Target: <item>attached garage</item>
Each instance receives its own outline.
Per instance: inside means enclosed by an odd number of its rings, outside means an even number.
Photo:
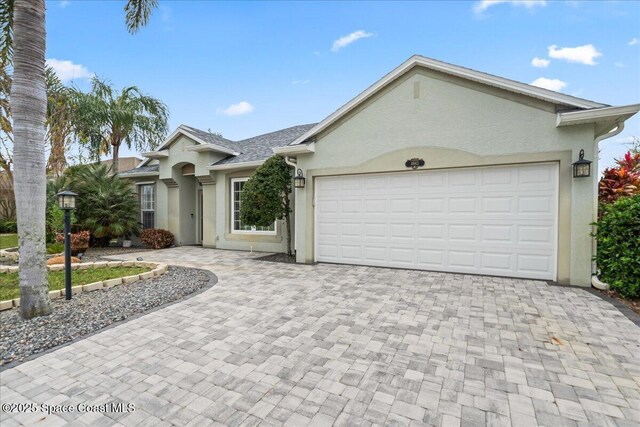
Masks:
[[[556,280],[558,204],[558,163],[541,163],[492,167],[483,167],[326,177],[317,178],[315,207],[316,229],[316,261],[517,277]]]
[[[591,235],[597,215],[598,143],[621,132],[625,120],[640,111],[640,104],[616,107],[555,92],[421,56],[413,56],[288,145],[273,150],[287,158],[304,184],[295,191],[295,237],[296,261],[303,263],[323,262],[548,280],[563,284],[589,286],[597,267],[591,260],[596,249]],[[592,162],[589,176],[574,176],[572,164],[582,157]]]

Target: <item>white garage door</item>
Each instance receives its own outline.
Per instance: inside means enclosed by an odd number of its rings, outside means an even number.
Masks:
[[[342,263],[555,280],[556,276],[558,163],[509,166],[467,168],[430,171],[410,171],[399,173],[326,177],[317,179],[315,208],[316,260],[320,262]]]

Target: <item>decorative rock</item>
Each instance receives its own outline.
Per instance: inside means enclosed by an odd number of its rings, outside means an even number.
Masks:
[[[10,273],[14,273],[19,271],[19,267],[17,266],[9,266],[7,272]]]
[[[79,263],[81,264],[77,264],[77,266],[78,270],[82,270],[89,269],[93,267],[93,263]]]
[[[53,265],[49,266],[49,271],[60,271],[64,270],[64,265]]]
[[[163,274],[164,272],[164,270],[160,268],[155,268],[157,269],[154,269],[150,272],[154,274],[154,276],[159,276]]]
[[[153,271],[148,272],[142,273],[139,276],[141,280],[144,280],[152,278],[155,275]]]
[[[64,264],[65,260],[65,256],[56,256],[58,257],[53,257],[48,260],[47,261],[47,265],[49,265]],[[71,257],[71,262],[74,263],[80,263],[81,261],[79,258],[75,257]]]
[[[111,261],[109,262],[108,263],[108,267],[120,267],[122,266],[122,262],[120,261]]]
[[[87,292],[99,289],[102,289],[104,286],[103,280],[98,282],[94,282],[89,284],[82,285],[82,288],[83,292]]]
[[[13,301],[11,300],[8,300],[4,301],[0,301],[0,311],[8,310],[12,308],[13,308]]]
[[[51,290],[53,291],[49,291],[49,295],[50,299],[55,299],[60,297],[61,295],[61,291],[59,290]]]
[[[210,276],[199,270],[172,266],[165,275],[145,281],[140,281],[128,286],[118,286],[99,292],[83,292],[69,301],[59,299],[52,301],[52,314],[25,321],[21,319],[17,310],[0,311],[0,327],[3,331],[0,335],[0,363],[8,364],[13,361],[20,362],[30,355],[41,353],[47,349],[59,346],[135,315],[173,301],[179,300],[211,283]]]
[[[137,281],[140,280],[140,276],[138,275],[130,275],[132,276],[127,276],[122,278],[122,282],[126,284],[128,283],[132,283]]]
[[[105,261],[101,261],[99,262],[95,262],[92,267],[95,268],[104,268],[108,266],[109,262]]]
[[[134,261],[122,261],[122,267],[132,267],[136,264],[135,263]]]
[[[103,284],[105,288],[110,288],[114,286],[122,284],[122,278],[115,278],[117,279],[112,279],[103,281]]]
[[[20,298],[17,298],[12,300],[13,306],[17,308],[18,307],[20,306]]]
[[[82,293],[83,290],[81,285],[79,286],[73,286],[72,289],[72,295],[76,295],[77,294]],[[65,289],[61,289],[60,292],[61,296],[66,296],[66,291]]]

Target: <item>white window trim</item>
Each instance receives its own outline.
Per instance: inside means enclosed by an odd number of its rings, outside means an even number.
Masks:
[[[236,219],[235,211],[234,206],[235,199],[234,184],[237,182],[246,182],[250,178],[235,178],[231,179],[230,190],[230,199],[231,221],[230,228],[232,234],[240,234],[263,235],[277,235],[278,228],[277,221],[274,221],[274,231],[259,231],[254,229],[252,230],[235,230],[234,226]]]
[[[156,228],[156,218],[155,214],[156,210],[156,189],[155,182],[151,182],[147,183],[138,183],[139,187],[140,203],[140,223],[144,224],[144,212],[154,212],[153,219],[153,227]],[[142,209],[142,186],[150,186],[152,189],[153,205],[153,209]]]

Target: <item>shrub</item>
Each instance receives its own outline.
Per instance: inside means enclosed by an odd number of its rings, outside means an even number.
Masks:
[[[139,236],[141,241],[146,245],[154,249],[159,249],[166,248],[172,245],[174,240],[174,236],[170,231],[162,229],[144,229]]]
[[[7,220],[3,221],[0,221],[0,233],[17,233],[17,222],[13,220]]]
[[[133,187],[129,181],[110,173],[110,169],[103,165],[95,166],[78,166],[69,168],[65,174],[49,186],[48,190],[49,206],[56,203],[55,193],[61,189],[67,188],[78,193],[76,214],[77,226],[84,230],[88,230],[91,235],[91,245],[103,246],[108,245],[111,239],[121,237],[127,238],[140,232],[138,200]]]
[[[71,234],[71,243],[72,247],[85,247],[88,245],[90,238],[90,232],[86,230]],[[61,233],[56,235],[56,242],[64,244],[64,235],[65,234]]]
[[[48,254],[58,254],[63,252],[64,250],[64,243],[59,242],[55,242],[47,245],[46,249]]]
[[[597,240],[597,253],[595,259],[598,267],[601,271],[600,278],[621,295],[628,298],[640,298],[640,246],[639,242],[640,230],[640,194],[628,197],[624,197],[612,204],[604,205],[601,218],[597,223],[597,232],[595,236]]]

